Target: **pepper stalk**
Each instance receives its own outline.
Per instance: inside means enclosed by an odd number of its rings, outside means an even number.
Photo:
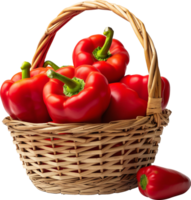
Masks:
[[[147,187],[148,181],[147,176],[144,174],[143,174],[140,179],[140,185],[143,190],[146,190],[146,185]]]
[[[60,69],[60,65],[53,60],[49,58],[47,58],[44,63],[43,67],[51,66],[54,70]]]
[[[104,47],[97,47],[93,52],[94,57],[98,60],[101,61],[106,61],[110,56],[111,58],[111,54],[109,50],[111,46],[114,33],[113,29],[109,27],[105,28],[105,29],[103,34],[107,37],[106,38],[105,42],[103,46]]]
[[[75,77],[71,79],[56,72],[52,70],[48,70],[47,72],[47,76],[50,78],[54,78],[59,80],[65,84],[64,87],[63,93],[67,96],[71,97],[72,96],[76,94],[77,94],[84,89],[85,83],[83,80]]]
[[[22,75],[22,79],[29,78],[30,78],[30,71],[31,65],[30,60],[24,59],[21,62],[20,70],[21,70]],[[53,60],[49,58],[47,58],[44,63],[43,67],[46,68],[44,67],[50,66],[55,70],[60,69],[60,68],[69,66],[70,64],[68,63],[60,65]]]
[[[29,78],[30,78],[30,70],[31,64],[28,62],[24,61],[21,67],[22,73],[22,79]]]

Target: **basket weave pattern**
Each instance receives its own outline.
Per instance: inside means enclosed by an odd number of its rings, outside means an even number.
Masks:
[[[93,10],[97,9],[106,10],[110,10],[130,22],[133,29],[144,49],[147,67],[149,72],[149,80],[148,85],[149,99],[147,109],[147,116],[142,117],[140,116],[135,119],[129,120],[121,120],[108,123],[93,124],[77,123],[60,124],[52,123],[35,124],[12,119],[8,117],[3,120],[3,124],[7,125],[17,149],[24,167],[29,177],[35,186],[40,190],[51,193],[74,194],[109,194],[128,190],[137,187],[136,174],[141,167],[149,165],[154,162],[160,141],[164,126],[168,125],[171,111],[167,110],[162,111],[161,106],[161,81],[156,50],[152,41],[145,28],[144,24],[131,13],[126,8],[100,0],[94,1],[86,1],[65,9],[49,25],[38,46],[32,62],[32,68],[41,67],[43,64],[47,53],[57,31],[75,16],[86,10]]]

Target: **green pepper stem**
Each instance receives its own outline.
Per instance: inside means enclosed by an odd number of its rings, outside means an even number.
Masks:
[[[54,78],[59,80],[64,83],[65,83],[64,88],[64,94],[67,96],[71,96],[78,93],[82,90],[84,89],[84,85],[85,85],[84,81],[80,79],[73,77],[75,78],[71,79],[67,77],[55,72],[56,71],[50,70],[47,71],[47,76],[50,78]]]
[[[31,64],[30,63],[25,61],[25,63],[24,61],[21,67],[22,73],[22,79],[29,78],[30,78],[30,70]]]
[[[49,65],[50,66],[55,70],[57,70],[61,68],[59,67],[54,63],[51,61],[46,61],[43,66],[44,68],[48,66]]]
[[[140,185],[143,190],[146,190],[146,185],[147,187],[148,181],[147,176],[144,174],[140,177]]]
[[[96,48],[93,52],[94,57],[98,60],[100,61],[103,60],[107,60],[111,55],[111,53],[109,51],[110,45],[111,47],[112,40],[114,36],[115,32],[115,30],[112,26],[106,25],[105,26],[105,27],[103,31],[102,30],[102,34],[106,36],[105,42],[103,46],[101,47]]]

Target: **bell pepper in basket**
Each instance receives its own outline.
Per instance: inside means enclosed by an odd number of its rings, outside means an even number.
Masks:
[[[48,77],[52,79],[45,85],[43,92],[43,97],[49,113],[53,121],[57,123],[63,123],[92,122],[92,123],[101,121],[101,116],[108,106],[110,101],[110,90],[108,82],[106,78],[92,66],[80,66],[75,71],[75,77],[68,77],[50,70],[47,73]],[[92,67],[92,70],[89,69]]]
[[[132,89],[138,93],[139,97],[145,100],[146,101],[148,101],[148,80],[149,76],[148,75],[144,76],[138,75],[128,75],[124,77],[123,77],[120,82],[124,84],[129,88]],[[166,107],[168,103],[170,94],[170,86],[169,82],[165,77],[161,77],[161,83],[162,89],[161,88],[162,105],[162,109],[163,111]]]
[[[111,100],[108,108],[104,114],[102,118],[103,123],[104,122],[108,122],[117,120],[134,119],[138,116],[145,116],[146,114],[147,102],[139,97],[137,93],[133,90],[128,88],[125,84],[121,83],[113,83],[109,84],[111,91]]]
[[[14,75],[11,80],[8,80],[3,83],[1,89],[1,97],[3,105],[5,109],[13,119],[18,119],[24,121],[38,123],[46,122],[51,120],[46,107],[43,101],[42,91],[44,86],[50,79],[45,75],[46,71],[53,68],[40,68],[30,71],[30,63],[24,62],[21,68],[23,73],[20,72]]]
[[[79,41],[75,48],[73,52],[73,61],[74,67],[78,67],[78,66],[86,64],[88,65],[92,65],[98,69],[108,80],[109,83],[121,81],[119,80],[124,76],[126,69],[127,64],[128,66],[129,60],[129,55],[127,51],[121,42],[115,39],[111,39],[113,38],[113,30],[110,28],[106,28],[104,32],[105,36],[101,35],[94,35]]]
[[[139,170],[137,174],[137,178],[139,190],[144,196],[157,200],[167,199],[184,193],[190,188],[191,184],[190,179],[186,176],[183,174],[179,172],[174,170],[152,165],[153,166],[144,167]]]
[[[21,63],[21,69],[23,70],[19,70],[13,73],[10,78],[7,78],[3,80],[0,86],[0,100],[5,113],[12,117],[14,119],[18,119],[18,117],[13,114],[13,112],[10,106],[9,94],[9,90],[10,88],[13,84],[15,82],[22,79],[22,75],[24,77],[25,70],[23,66],[29,64],[29,61],[28,61],[24,59],[23,60]],[[30,76],[31,78],[39,74],[46,73],[48,69],[56,70],[62,68],[60,67],[64,67],[64,65],[59,65],[53,60],[49,58],[47,59],[46,59],[43,66],[41,67],[30,70]],[[28,65],[27,73],[27,77],[29,77],[29,72],[30,66]],[[23,119],[25,119],[24,117]]]

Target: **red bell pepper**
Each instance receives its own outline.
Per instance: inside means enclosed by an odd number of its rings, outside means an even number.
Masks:
[[[139,170],[137,174],[137,178],[139,190],[144,196],[157,200],[165,199],[179,195],[185,193],[190,187],[191,183],[189,178],[183,174],[174,170],[152,165],[153,166],[144,167]]]
[[[50,70],[47,73],[48,77],[52,79],[45,85],[43,92],[44,101],[48,109],[48,111],[53,121],[57,123],[64,123],[87,122],[100,122],[101,116],[108,106],[109,104],[111,94],[107,79],[100,73],[95,69],[90,72],[90,66],[80,66],[76,71],[75,76],[67,77],[62,75]]]
[[[11,103],[9,99],[9,90],[10,88],[13,84],[14,83],[22,79],[22,76],[24,72],[25,71],[23,68],[23,70],[19,70],[13,73],[11,77],[3,80],[0,87],[0,100],[5,113],[12,117],[14,119],[18,119],[17,115],[16,117],[10,106]],[[56,62],[48,58],[48,59],[45,60],[43,67],[35,68],[37,69],[30,70],[30,76],[31,78],[39,74],[44,74],[46,73],[48,69],[56,70],[64,66],[59,66]],[[25,59],[21,62],[22,67],[21,68],[28,63],[29,64],[29,61],[25,61]],[[29,70],[27,73],[27,77],[29,77]],[[30,67],[28,64],[28,68],[30,68]],[[24,118],[21,119],[25,119],[25,116]],[[23,71],[23,73],[21,72]]]
[[[120,82],[125,84],[128,88],[132,89],[138,93],[139,97],[145,100],[146,101],[148,101],[148,80],[149,76],[148,75],[144,76],[138,75],[128,75],[124,77],[123,77]],[[161,77],[161,82],[162,90],[161,88],[162,105],[162,109],[163,111],[166,107],[168,103],[170,94],[170,86],[169,82],[165,77]]]
[[[109,84],[111,91],[111,100],[109,106],[103,116],[102,119],[103,122],[108,122],[117,120],[134,119],[138,116],[145,116],[146,114],[146,112],[147,102],[139,97],[137,93],[133,90],[128,88],[125,84],[121,83],[111,83],[113,84]]]
[[[92,65],[98,69],[108,80],[109,83],[116,82],[117,82],[124,76],[126,69],[127,64],[128,66],[129,60],[129,55],[127,51],[121,42],[115,39],[111,39],[113,38],[113,31],[111,28],[107,28],[103,31],[105,36],[101,35],[94,35],[79,41],[75,48],[73,52],[73,61],[74,67],[78,67],[78,66],[86,64],[88,65]]]
[[[18,119],[24,121],[37,123],[46,122],[51,120],[46,107],[43,101],[42,91],[44,86],[49,80],[45,73],[49,69],[53,68],[46,68],[48,69],[40,68],[30,71],[30,63],[24,62],[21,68],[23,73],[18,73],[12,77],[12,79],[4,82],[1,88],[1,98],[5,109],[13,119]]]

